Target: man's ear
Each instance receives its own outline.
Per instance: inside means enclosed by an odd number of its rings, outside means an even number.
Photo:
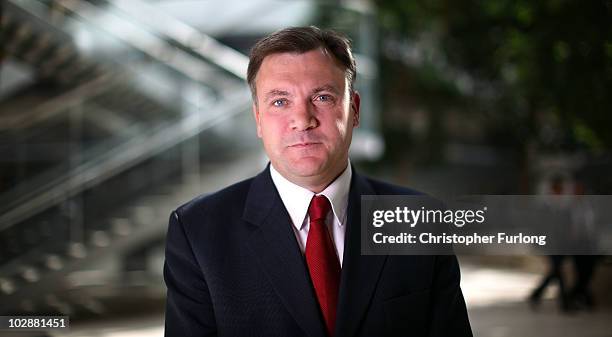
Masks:
[[[350,107],[353,112],[353,127],[357,127],[359,126],[360,116],[360,96],[358,92],[354,91],[351,98]]]
[[[261,128],[260,117],[258,107],[256,103],[254,102],[253,101],[252,108],[253,114],[256,124],[257,136],[260,138],[262,138],[262,132]]]

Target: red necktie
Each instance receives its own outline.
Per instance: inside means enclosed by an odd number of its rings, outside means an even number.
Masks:
[[[306,259],[310,275],[325,322],[327,330],[329,336],[333,336],[335,324],[339,288],[340,272],[340,266],[331,237],[326,226],[325,221],[326,216],[331,209],[330,201],[324,196],[314,196],[310,204],[308,211],[310,219],[310,224],[305,251]]]

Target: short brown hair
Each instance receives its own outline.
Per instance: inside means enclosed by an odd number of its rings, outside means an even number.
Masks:
[[[307,27],[292,27],[283,29],[268,35],[256,42],[250,53],[247,74],[247,81],[252,93],[254,101],[256,102],[256,94],[255,79],[261,65],[265,57],[271,54],[279,53],[292,52],[300,54],[316,49],[321,48],[330,53],[345,69],[350,91],[352,92],[356,76],[356,65],[355,60],[352,54],[350,39],[343,34],[333,30],[323,29],[313,26]]]

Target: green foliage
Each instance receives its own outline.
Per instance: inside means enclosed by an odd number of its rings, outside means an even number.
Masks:
[[[452,105],[460,101],[478,105],[474,108],[492,112],[493,119],[506,125],[520,125],[514,135],[517,145],[524,146],[527,141],[537,140],[542,125],[537,117],[543,113],[554,113],[559,122],[557,126],[564,134],[558,146],[577,145],[595,150],[612,146],[612,116],[610,109],[612,101],[612,1],[576,1],[554,0],[533,1],[487,0],[412,0],[377,0],[381,28],[384,36],[406,41],[419,42],[426,36],[440,53],[442,60],[452,68],[466,72],[477,82],[491,89],[493,93],[481,90],[461,94],[465,98],[441,101]],[[417,71],[421,74],[411,78],[431,88],[431,83],[438,83],[444,98],[449,98],[448,82],[444,80],[448,68],[440,67],[434,71],[428,66],[421,68],[419,64]],[[393,77],[401,73],[387,65],[384,82],[394,83]],[[441,104],[440,96],[423,99],[423,104]]]

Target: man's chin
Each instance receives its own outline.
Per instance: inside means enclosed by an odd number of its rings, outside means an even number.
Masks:
[[[324,172],[325,163],[323,159],[312,157],[305,157],[294,161],[290,165],[289,170],[294,176],[303,177],[310,177],[320,175]]]

